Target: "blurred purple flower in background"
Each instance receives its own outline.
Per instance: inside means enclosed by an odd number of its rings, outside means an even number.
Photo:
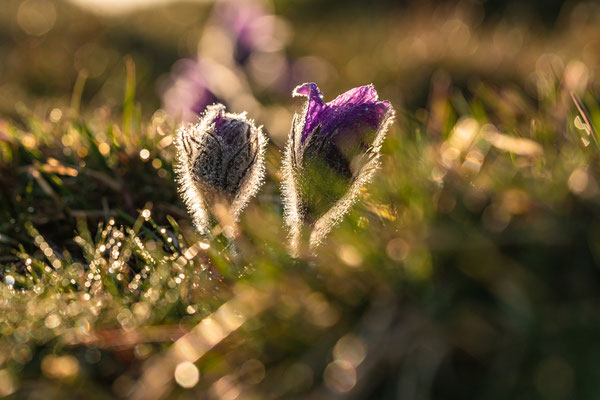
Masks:
[[[290,242],[293,254],[297,256],[302,225],[306,223],[314,226],[309,239],[312,250],[319,245],[334,225],[340,221],[357,199],[360,191],[370,180],[379,166],[380,148],[395,112],[388,101],[379,101],[377,92],[371,84],[351,89],[326,104],[322,99],[322,94],[315,83],[305,83],[294,90],[293,95],[307,98],[301,114],[295,114],[286,149],[283,164],[283,189],[286,223],[290,229]]]
[[[162,91],[162,96],[163,108],[171,115],[178,118],[185,122],[194,122],[207,106],[220,101],[220,100],[210,88],[211,78],[211,64],[201,60],[187,59],[181,59],[174,64],[171,75]]]
[[[245,64],[251,54],[257,50],[262,50],[264,43],[273,33],[274,28],[272,22],[269,18],[264,18],[269,16],[263,4],[257,1],[239,1],[225,0],[217,4],[215,12],[217,19],[223,27],[227,30],[234,42],[234,52],[233,56],[236,62],[240,64]]]
[[[287,86],[290,73],[290,63],[285,54],[285,48],[291,37],[291,29],[288,23],[282,18],[274,14],[271,2],[266,0],[221,0],[216,3],[212,20],[214,27],[230,40],[231,46],[231,51],[229,55],[230,62],[244,69],[250,79],[263,88],[280,89],[282,85]]]

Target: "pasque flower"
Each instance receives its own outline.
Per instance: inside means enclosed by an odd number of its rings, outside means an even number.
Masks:
[[[284,157],[282,172],[283,176],[282,190],[284,198],[285,220],[290,230],[290,246],[293,254],[298,255],[302,225],[311,225],[310,246],[313,250],[319,245],[335,224],[340,221],[357,199],[360,191],[370,180],[379,167],[380,148],[388,127],[393,119],[394,111],[389,101],[379,101],[377,92],[371,84],[351,89],[326,104],[322,99],[322,94],[315,83],[305,83],[294,90],[293,95],[307,97],[301,114],[295,114]]]
[[[198,231],[204,232],[210,223],[209,213],[215,204],[224,204],[235,221],[250,199],[256,194],[262,183],[264,175],[264,156],[267,140],[261,126],[256,128],[254,121],[247,119],[246,115],[227,113],[223,104],[215,104],[207,107],[197,123],[181,126],[178,131],[176,140],[177,156],[176,169],[180,192]]]

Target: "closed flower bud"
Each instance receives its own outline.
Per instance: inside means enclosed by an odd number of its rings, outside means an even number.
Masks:
[[[236,114],[226,113],[224,105],[216,104],[208,107],[198,123],[180,127],[178,131],[176,143],[177,151],[177,162],[176,169],[180,191],[198,231],[204,232],[209,225],[209,213],[217,203],[225,205],[230,215],[236,220],[247,203],[255,195],[262,183],[264,175],[264,155],[267,139],[262,131],[262,127],[256,127],[253,121],[246,118],[245,114]]]
[[[318,246],[336,223],[340,221],[357,199],[360,191],[370,180],[379,166],[380,148],[389,125],[393,120],[394,110],[388,101],[379,101],[377,93],[372,85],[358,87],[350,90],[327,103],[322,101],[322,94],[315,83],[307,83],[295,88],[293,95],[307,98],[301,114],[295,114],[283,162],[283,189],[286,223],[289,227],[292,252],[297,256],[302,226],[306,224],[311,225],[310,245],[312,249]]]

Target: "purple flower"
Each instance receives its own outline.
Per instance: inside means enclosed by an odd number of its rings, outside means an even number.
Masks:
[[[197,121],[198,117],[207,106],[220,101],[209,87],[210,77],[212,73],[211,64],[200,60],[187,59],[183,59],[176,62],[173,67],[171,76],[167,84],[167,88],[163,91],[162,96],[163,108],[171,115],[178,118],[185,122],[192,122]]]
[[[223,204],[235,221],[247,203],[256,193],[261,186],[264,174],[264,155],[267,139],[262,131],[262,127],[257,128],[252,120],[247,119],[245,114],[237,114],[227,113],[222,103],[208,106],[198,123],[179,127],[176,140],[177,158],[176,169],[180,191],[190,213],[193,217],[196,228],[201,232],[205,231],[209,222],[209,208],[219,204]]]
[[[289,227],[292,251],[297,254],[302,225],[307,223],[313,227],[309,243],[313,249],[320,244],[332,227],[340,221],[357,199],[360,191],[370,180],[379,166],[380,148],[389,125],[393,119],[394,111],[389,101],[379,101],[377,92],[372,85],[357,87],[344,93],[327,103],[322,100],[322,94],[315,83],[305,83],[294,90],[293,95],[307,98],[301,114],[295,114],[283,164],[283,188],[286,222]]]
[[[257,50],[262,50],[263,44],[273,32],[272,19],[264,18],[269,16],[263,4],[256,1],[243,1],[245,2],[225,0],[219,3],[216,11],[217,17],[221,25],[229,32],[234,42],[234,58],[237,63],[241,65],[245,64],[251,54]]]
[[[301,138],[303,143],[316,129],[320,129],[319,136],[331,136],[334,132],[338,138],[345,138],[342,133],[356,136],[365,126],[369,129],[377,129],[391,106],[388,101],[378,101],[378,94],[372,85],[368,85],[354,88],[340,95],[328,103],[324,103],[322,99],[323,95],[315,83],[306,83],[297,87],[293,92],[293,96],[304,96],[308,98]]]

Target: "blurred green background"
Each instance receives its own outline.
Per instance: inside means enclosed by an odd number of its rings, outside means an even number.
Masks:
[[[416,399],[600,399],[600,269],[600,110],[599,106],[600,4],[582,1],[462,1],[458,2],[273,0],[215,1],[2,0],[0,8],[0,396],[22,399],[104,398],[243,399],[289,398]],[[369,83],[397,109],[397,118],[383,147],[382,169],[343,222],[337,226],[315,257],[293,259],[287,254],[280,196],[280,160],[294,114],[303,105],[290,95],[295,85],[316,81],[327,101],[353,87]],[[247,111],[269,134],[266,183],[241,218],[241,237],[233,244],[216,228],[211,239],[196,234],[177,192],[173,170],[175,128],[214,101],[224,102],[233,113]]]

